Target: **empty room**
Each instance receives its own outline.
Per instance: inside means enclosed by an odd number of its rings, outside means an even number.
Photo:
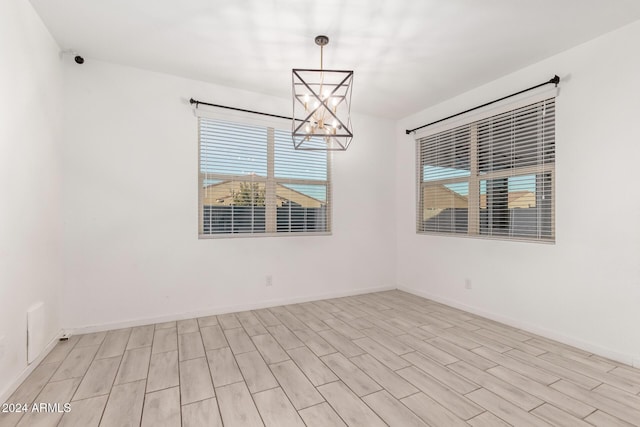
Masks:
[[[2,0],[0,12],[0,427],[391,426],[640,426],[640,197],[634,196],[640,142],[640,2],[629,0],[449,0],[324,0],[188,0],[184,1]]]

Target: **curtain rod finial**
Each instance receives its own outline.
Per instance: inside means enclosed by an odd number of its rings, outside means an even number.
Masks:
[[[554,75],[554,76],[550,81],[550,83],[554,83],[557,86],[560,81],[560,77],[558,75]]]

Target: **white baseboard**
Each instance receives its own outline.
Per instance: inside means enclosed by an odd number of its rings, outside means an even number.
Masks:
[[[9,384],[5,389],[0,391],[0,403],[6,402],[9,398],[24,381],[51,351],[55,346],[64,333],[61,329],[55,336],[46,346],[38,357],[31,363],[26,366]]]
[[[547,329],[534,324],[499,314],[491,312],[453,300],[435,295],[420,290],[398,285],[399,290],[419,296],[456,308],[529,332],[578,348],[591,353],[635,367],[640,367],[640,359],[636,355],[623,353],[603,347],[599,345]]]
[[[301,297],[285,298],[268,300],[256,303],[229,306],[215,307],[209,309],[166,315],[157,317],[133,319],[125,321],[69,328],[65,328],[64,332],[73,335],[83,334],[153,324],[215,315],[260,309],[283,305],[300,303],[312,301],[358,295],[368,293],[395,290],[397,286],[382,286],[384,287],[352,289],[352,290],[313,295]]]

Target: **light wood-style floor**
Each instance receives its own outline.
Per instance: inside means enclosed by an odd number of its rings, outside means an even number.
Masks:
[[[640,370],[516,329],[400,291],[391,291],[349,297],[75,336],[57,346],[8,401],[16,403],[71,402],[70,413],[0,414],[0,426],[186,426],[385,426],[572,426],[619,426],[640,425]]]

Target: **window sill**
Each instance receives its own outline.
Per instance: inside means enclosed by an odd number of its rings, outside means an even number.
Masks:
[[[487,240],[511,242],[530,243],[536,243],[550,245],[556,245],[555,237],[551,239],[543,239],[520,237],[498,236],[477,235],[473,235],[458,233],[450,233],[428,232],[423,232],[417,231],[416,234],[419,235],[431,236],[446,237],[451,237],[466,238],[482,240]]]
[[[202,234],[198,235],[198,240],[221,239],[251,238],[276,237],[294,237],[327,236],[331,236],[333,232],[282,232],[280,233],[231,233],[221,234]]]

